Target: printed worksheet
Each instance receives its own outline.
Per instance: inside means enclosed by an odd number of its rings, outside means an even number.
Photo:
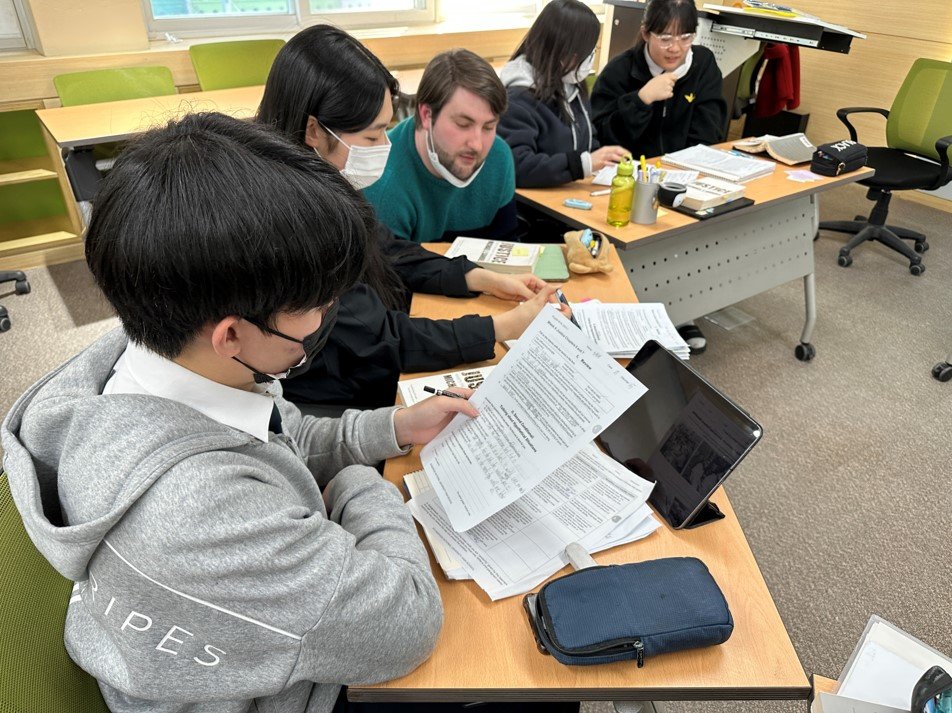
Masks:
[[[605,303],[590,301],[573,305],[573,313],[583,330],[610,354],[617,357],[633,357],[648,340],[654,339],[685,360],[689,354],[689,347],[680,335],[669,317],[664,303]]]
[[[430,535],[434,535],[455,561],[493,598],[514,594],[513,585],[523,586],[530,579],[536,583],[563,566],[561,555],[568,543],[579,542],[592,551],[603,541],[624,537],[617,531],[624,520],[643,508],[641,520],[651,516],[645,505],[653,485],[589,445],[520,499],[466,532],[455,532],[433,490],[420,489],[408,506]]]
[[[475,420],[458,414],[439,435],[422,449],[422,464],[454,530],[460,532],[468,530],[521,497],[579,451],[645,393],[647,389],[562,314],[545,309],[540,314],[470,399],[481,413]]]

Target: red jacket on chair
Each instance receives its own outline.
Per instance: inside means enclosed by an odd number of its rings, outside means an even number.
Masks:
[[[757,93],[754,112],[756,117],[768,117],[788,109],[795,109],[800,103],[800,76],[799,47],[791,45],[770,43],[765,46],[764,55],[765,65]]]

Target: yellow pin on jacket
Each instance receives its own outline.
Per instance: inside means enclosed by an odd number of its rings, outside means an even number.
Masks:
[[[690,103],[694,102],[695,97],[695,93],[691,93],[689,94],[684,95],[684,98]]]

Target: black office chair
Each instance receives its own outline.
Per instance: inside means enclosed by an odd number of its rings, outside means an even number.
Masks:
[[[926,270],[919,255],[930,248],[924,234],[915,231],[885,224],[893,190],[935,190],[952,181],[948,151],[952,141],[952,63],[918,58],[912,66],[897,95],[890,110],[870,107],[840,108],[836,114],[849,130],[851,139],[857,141],[857,132],[848,119],[849,114],[864,112],[878,113],[887,118],[886,133],[888,147],[870,147],[868,165],[876,170],[875,176],[859,182],[869,188],[867,198],[876,202],[868,218],[857,215],[853,221],[827,221],[819,223],[821,229],[854,234],[853,238],[839,251],[838,264],[845,268],[852,264],[851,251],[868,240],[876,240],[907,257],[911,274],[920,275]],[[902,240],[915,241],[912,248]]]
[[[0,271],[0,284],[8,282],[14,282],[14,290],[15,294],[20,295],[26,294],[30,292],[30,285],[24,273],[20,271]],[[11,322],[6,308],[0,304],[0,332],[5,332],[11,328]]]

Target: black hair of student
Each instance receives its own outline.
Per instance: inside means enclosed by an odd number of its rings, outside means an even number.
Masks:
[[[306,311],[326,304],[349,288],[361,277],[365,250],[374,223],[373,210],[332,166],[274,131],[216,113],[198,113],[145,133],[124,149],[101,185],[84,243],[87,264],[131,340],[167,358],[175,358],[203,327],[232,314],[272,326],[278,313]]]
[[[399,83],[379,60],[357,40],[341,29],[328,25],[315,25],[298,32],[279,51],[271,68],[256,119],[280,130],[303,145],[308,118],[312,116],[325,127],[335,132],[353,133],[367,128],[379,114],[385,100],[393,101],[399,94]]]
[[[696,32],[698,24],[698,12],[693,0],[649,0],[642,23],[642,29],[650,33],[664,34],[669,27],[674,27],[674,34],[683,34]],[[643,50],[645,43],[641,33],[639,32],[635,46],[638,50]]]
[[[369,127],[379,114],[385,101],[393,101],[399,94],[399,83],[377,58],[357,40],[341,29],[326,24],[308,27],[295,35],[280,50],[270,70],[262,100],[255,121],[276,128],[300,145],[304,146],[308,118],[312,116],[325,128],[337,133],[354,133]],[[407,294],[398,276],[381,252],[375,240],[367,246],[364,281],[373,288],[388,309],[406,309]],[[336,138],[328,136],[332,146],[336,145]]]
[[[546,104],[555,103],[559,108],[563,119],[571,123],[572,117],[564,102],[566,98],[562,78],[566,74],[573,72],[586,60],[595,48],[601,28],[598,18],[588,6],[578,0],[553,0],[544,7],[523,39],[512,55],[512,60],[522,55],[535,72],[535,85],[531,92],[536,99]],[[587,95],[587,86],[583,83],[579,88],[583,95]]]

